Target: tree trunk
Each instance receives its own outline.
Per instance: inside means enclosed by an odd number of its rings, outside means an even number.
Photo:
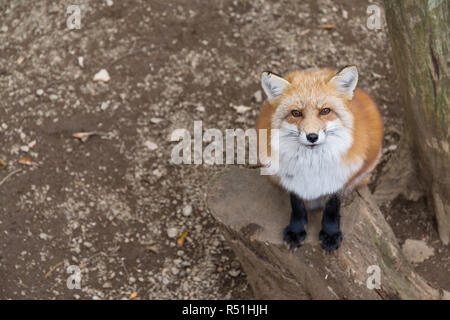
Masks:
[[[307,237],[303,246],[293,253],[282,242],[282,230],[288,224],[291,208],[288,194],[268,181],[267,176],[261,176],[259,170],[231,168],[226,170],[211,181],[207,198],[208,206],[213,216],[220,222],[224,232],[242,265],[256,297],[260,299],[390,299],[394,298],[407,299],[450,299],[450,293],[432,288],[419,276],[413,272],[411,267],[403,257],[396,238],[372,198],[367,188],[353,193],[344,201],[341,212],[341,227],[344,237],[341,247],[333,254],[325,254],[320,245],[318,238],[322,214],[313,212],[308,215]],[[369,266],[378,266],[380,271],[380,289],[369,289],[366,283],[371,274],[367,273]]]
[[[448,72],[449,54],[448,50],[450,30],[449,8],[450,0],[407,0],[403,1],[391,0],[384,0],[386,18],[393,50],[393,58],[398,79],[402,102],[406,115],[405,136],[417,161],[417,165],[421,179],[424,183],[434,206],[440,238],[444,244],[449,244],[450,238],[450,153],[449,149],[450,125],[450,116],[448,102]]]

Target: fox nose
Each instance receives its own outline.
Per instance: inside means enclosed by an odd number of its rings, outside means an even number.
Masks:
[[[312,143],[316,142],[318,139],[318,135],[314,133],[309,133],[311,134],[307,134],[307,137],[306,135],[308,141]]]

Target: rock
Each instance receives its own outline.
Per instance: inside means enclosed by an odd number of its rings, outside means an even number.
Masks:
[[[167,230],[167,234],[169,238],[175,238],[177,236],[178,232],[176,228],[170,228]]]
[[[402,251],[405,257],[409,262],[414,263],[418,263],[422,262],[430,257],[434,255],[434,248],[427,245],[425,241],[419,240],[407,239],[402,247]]]
[[[77,60],[78,60],[78,63],[81,68],[85,67],[84,66],[84,58],[81,56],[79,56]]]
[[[157,178],[161,178],[163,174],[159,169],[156,169],[152,171],[152,174],[156,176]]]
[[[191,205],[186,205],[183,209],[182,213],[183,213],[184,216],[189,216],[191,215],[193,210]]]
[[[108,82],[110,80],[110,76],[107,70],[105,69],[101,69],[99,72],[94,75],[93,80],[95,82]]]
[[[110,102],[108,101],[104,102],[102,102],[101,107],[100,107],[102,111],[104,111],[108,109]]]
[[[342,16],[344,19],[348,19],[348,11],[344,10],[342,10]]]
[[[44,240],[48,240],[49,236],[48,235],[44,233],[40,233],[39,238],[40,236],[40,239]]]
[[[255,100],[257,103],[261,103],[263,100],[262,94],[261,90],[259,90],[255,92],[254,95]]]
[[[165,119],[159,118],[154,117],[150,119],[150,122],[156,124],[157,124],[163,121]]]
[[[150,150],[153,151],[157,149],[158,147],[159,146],[155,143],[149,140],[148,139],[145,143],[144,141],[144,145]]]
[[[228,272],[228,273],[231,277],[235,277],[239,276],[240,272],[241,271],[233,269]]]
[[[236,111],[236,112],[240,114],[248,112],[250,109],[251,111],[251,107],[246,106],[242,105],[238,105],[240,106],[233,106],[233,107]]]
[[[163,173],[158,169],[156,169],[152,171],[152,174],[156,176],[158,178],[162,177]]]
[[[86,241],[86,242],[83,243],[84,246],[88,248],[91,248],[92,247],[92,243]]]
[[[36,95],[41,96],[44,94],[44,90],[42,89],[37,89],[36,91]]]

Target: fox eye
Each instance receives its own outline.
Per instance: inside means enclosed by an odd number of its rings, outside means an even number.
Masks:
[[[292,110],[291,113],[293,117],[300,117],[302,116],[302,112],[298,110]]]
[[[326,115],[330,113],[331,112],[330,108],[324,108],[320,110],[320,115]]]

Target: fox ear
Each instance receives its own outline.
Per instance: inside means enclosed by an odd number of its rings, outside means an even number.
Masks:
[[[345,95],[351,99],[353,97],[353,93],[356,87],[358,80],[358,75],[357,66],[352,65],[341,68],[328,82],[338,91]]]
[[[280,96],[286,87],[290,84],[289,82],[278,75],[269,71],[264,71],[262,74],[261,83],[264,91],[268,97],[269,100],[272,100]]]

